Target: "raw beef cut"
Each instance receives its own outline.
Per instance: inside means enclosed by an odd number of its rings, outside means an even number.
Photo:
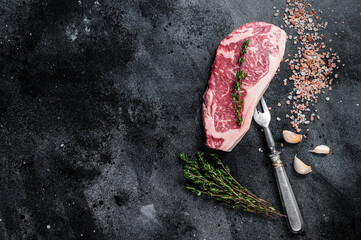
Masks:
[[[258,102],[270,83],[278,68],[284,53],[286,43],[287,35],[282,29],[271,24],[260,22],[251,22],[238,28],[221,41],[217,51],[207,89],[203,97],[203,122],[206,133],[206,144],[208,147],[225,151],[231,151],[242,138],[249,129],[253,115],[254,110]],[[242,99],[244,100],[241,112],[243,119],[241,126],[236,123],[237,119],[236,112],[233,105],[231,94],[234,93],[234,85],[236,81],[236,74],[239,69],[248,74],[241,87]],[[244,40],[248,39],[249,43],[244,56],[244,62],[240,68],[238,61]]]

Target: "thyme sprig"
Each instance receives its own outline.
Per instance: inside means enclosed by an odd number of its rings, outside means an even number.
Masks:
[[[209,154],[212,159],[217,165],[219,167],[215,167],[208,162],[204,157],[204,152],[198,152],[197,154],[198,160],[191,160],[183,153],[180,154],[180,158],[184,160],[186,164],[183,169],[184,175],[192,184],[186,184],[186,188],[193,192],[198,196],[203,194],[210,197],[214,197],[222,204],[234,208],[239,208],[245,211],[256,213],[263,213],[272,218],[276,216],[284,216],[268,203],[264,200],[258,197],[240,184],[231,176],[229,167],[223,164],[216,154]]]
[[[243,72],[244,71],[240,70],[236,73],[236,82],[234,86],[234,93],[231,94],[233,100],[233,104],[237,114],[237,125],[241,125],[243,121],[243,118],[241,114],[241,110],[243,106],[243,99],[241,99],[241,86],[243,82],[243,80],[247,77],[247,73],[243,73]],[[241,55],[238,60],[238,64],[240,65],[244,62],[244,58],[243,56],[246,52],[246,48],[247,48],[249,44],[249,40],[246,39],[243,43],[241,51]]]

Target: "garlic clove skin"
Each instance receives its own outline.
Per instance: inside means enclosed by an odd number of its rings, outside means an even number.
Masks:
[[[309,150],[309,152],[312,152],[318,154],[324,154],[326,155],[330,153],[330,148],[328,146],[324,145],[320,145],[316,147],[313,150]]]
[[[295,133],[287,130],[284,130],[283,133],[283,137],[286,142],[294,144],[297,143],[301,142],[302,138],[302,135],[298,134]]]
[[[313,171],[312,170],[311,167],[303,163],[297,156],[296,154],[294,158],[294,163],[293,163],[295,171],[300,174],[304,175],[309,173]]]

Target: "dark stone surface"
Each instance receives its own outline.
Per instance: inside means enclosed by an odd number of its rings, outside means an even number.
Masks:
[[[323,10],[322,19],[329,22],[329,27],[324,31],[327,46],[332,48],[342,57],[333,91],[321,96],[317,107],[322,119],[311,124],[302,144],[284,147],[282,156],[307,226],[302,234],[294,235],[289,232],[284,219],[272,220],[262,216],[225,208],[206,198],[197,198],[184,189],[184,179],[181,172],[183,164],[176,156],[182,151],[192,155],[198,150],[205,150],[201,111],[202,95],[206,87],[215,52],[220,40],[237,27],[251,21],[259,20],[281,25],[281,17],[273,17],[273,5],[283,13],[285,1],[150,1],[57,1],[53,0],[35,1],[12,0],[1,2],[0,29],[0,227],[0,239],[302,239],[360,239],[361,190],[360,137],[361,70],[360,41],[361,8],[358,0],[312,2],[315,8]],[[281,209],[271,165],[265,154],[258,151],[265,143],[259,128],[253,124],[241,143],[230,153],[219,153],[240,182]],[[272,122],[271,127],[277,140],[281,142],[281,130],[290,128],[285,118],[287,107],[276,108],[276,102],[285,100],[292,86],[283,86],[282,80],[291,74],[283,64],[280,71],[265,94],[274,117],[281,116],[282,120]],[[312,175],[298,176],[292,169],[292,159],[295,153],[313,167]],[[308,154],[306,150],[320,144],[331,146],[332,153],[325,157]],[[294,52],[294,46],[288,42],[286,54]],[[323,100],[330,95],[331,101]]]

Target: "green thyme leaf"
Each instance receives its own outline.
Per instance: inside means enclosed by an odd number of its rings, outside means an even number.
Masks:
[[[243,75],[243,71],[241,70],[239,70],[236,74],[236,80],[239,80],[242,76]]]
[[[246,39],[243,44],[242,48],[245,49],[248,47],[249,42],[250,41]]]

